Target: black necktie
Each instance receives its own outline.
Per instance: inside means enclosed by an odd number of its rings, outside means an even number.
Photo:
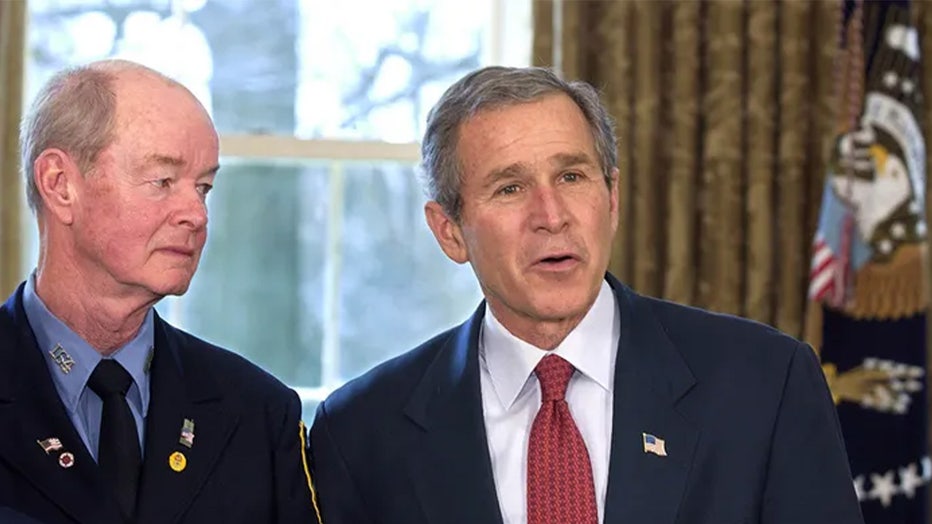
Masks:
[[[103,401],[103,405],[98,446],[98,464],[105,482],[111,487],[125,519],[131,522],[135,513],[136,499],[141,461],[141,454],[135,421],[126,399],[126,394],[132,383],[132,377],[116,360],[104,359],[97,366],[89,378],[88,385]]]

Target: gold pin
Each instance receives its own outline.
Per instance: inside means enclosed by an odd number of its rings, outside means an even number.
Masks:
[[[186,467],[186,458],[183,453],[176,451],[170,455],[169,460],[169,464],[172,470],[176,472],[182,472]]]
[[[66,469],[72,467],[74,464],[74,457],[72,453],[68,452],[63,452],[59,457],[59,464],[61,467]]]

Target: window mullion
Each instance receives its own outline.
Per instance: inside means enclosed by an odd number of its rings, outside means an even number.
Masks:
[[[331,166],[329,177],[329,187],[327,233],[324,256],[323,339],[321,355],[322,384],[326,389],[340,385],[340,286],[343,252],[344,190],[344,165],[340,162],[333,162]]]

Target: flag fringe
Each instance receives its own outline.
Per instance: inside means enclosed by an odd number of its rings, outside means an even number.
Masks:
[[[844,308],[844,313],[857,319],[890,320],[911,316],[925,311],[928,300],[925,280],[924,245],[905,245],[897,249],[890,261],[881,264],[869,263],[858,270],[855,276],[854,297],[849,306]]]

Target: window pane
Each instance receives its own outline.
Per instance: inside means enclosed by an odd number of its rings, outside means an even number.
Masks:
[[[423,342],[441,330],[462,322],[476,307],[481,297],[470,266],[458,266],[444,255],[426,225],[423,211],[424,197],[410,165],[348,165],[345,178],[344,229],[342,237],[343,262],[340,288],[341,316],[340,343],[340,378],[355,376],[388,357]]]
[[[420,138],[426,114],[446,86],[462,74],[481,65],[508,62],[524,65],[529,61],[531,37],[530,0],[105,0],[31,0],[27,98],[55,71],[63,67],[110,56],[126,57],[150,65],[187,85],[211,111],[222,133],[271,133],[313,138],[363,139],[410,143]],[[493,42],[499,42],[510,50],[493,49]],[[502,35],[491,35],[493,27],[502,27]],[[493,17],[506,17],[500,24],[493,23]]]
[[[491,14],[489,1],[436,0],[429,2],[413,0],[362,2],[326,2],[302,0],[300,4],[305,22],[301,29],[297,135],[309,137],[373,138],[399,142],[418,141],[427,110],[436,100],[435,82],[447,85],[456,77],[483,64],[489,38],[487,34]],[[360,9],[365,9],[366,15],[360,17]]]

